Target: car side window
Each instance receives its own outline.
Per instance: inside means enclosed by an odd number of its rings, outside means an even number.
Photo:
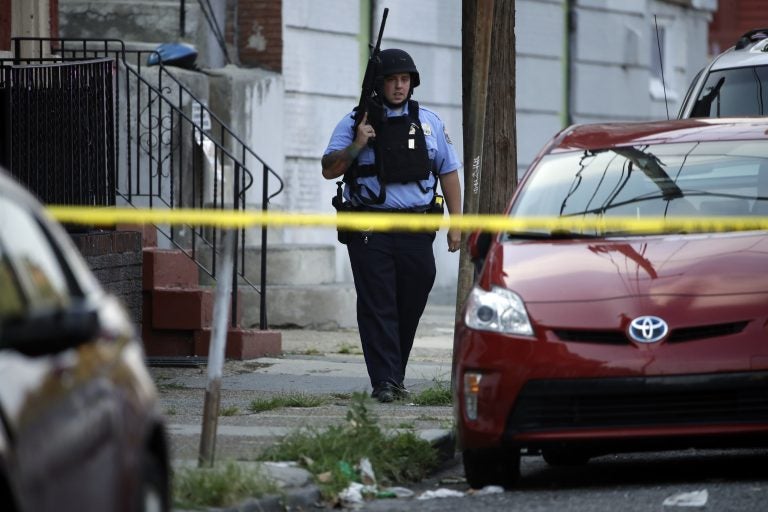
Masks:
[[[4,279],[12,280],[16,283],[14,287],[22,297],[29,314],[38,310],[59,309],[69,305],[70,297],[67,276],[43,228],[35,218],[21,206],[8,198],[0,195],[0,283]],[[8,307],[12,309],[20,297],[11,297],[11,291],[8,297],[3,297],[2,301],[8,300]]]
[[[24,305],[20,289],[13,273],[1,242],[0,245],[0,324],[3,319],[15,317],[23,314]]]
[[[691,117],[761,116],[768,114],[768,66],[758,66],[714,71],[710,73],[694,106]]]

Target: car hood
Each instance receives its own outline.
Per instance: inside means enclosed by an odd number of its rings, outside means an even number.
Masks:
[[[538,302],[567,302],[664,295],[720,296],[738,294],[756,294],[768,292],[768,235],[763,232],[637,237],[617,239],[533,241],[527,240],[513,240],[497,245],[489,258],[491,282],[517,292],[527,304]]]

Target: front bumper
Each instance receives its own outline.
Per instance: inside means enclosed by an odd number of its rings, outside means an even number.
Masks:
[[[751,437],[768,442],[768,368],[763,357],[750,357],[730,345],[730,357],[718,357],[714,346],[634,348],[605,347],[540,340],[512,340],[463,328],[459,332],[464,335],[457,359],[455,403],[459,445],[463,448],[490,448],[506,445],[534,448],[565,442],[611,442],[638,447],[646,440],[674,440],[679,444],[696,445],[694,438],[714,438],[723,446]],[[466,416],[463,385],[464,374],[471,371],[483,374],[477,401],[477,420],[471,420]]]

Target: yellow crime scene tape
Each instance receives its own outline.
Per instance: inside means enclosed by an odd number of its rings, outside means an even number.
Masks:
[[[455,228],[464,231],[482,230],[492,232],[542,230],[592,233],[611,232],[641,233],[737,231],[768,230],[768,217],[706,217],[646,218],[640,219],[629,217],[590,218],[574,217],[512,217],[504,215],[464,215],[444,216],[419,213],[392,213],[342,212],[329,214],[263,211],[225,211],[214,209],[145,209],[105,207],[48,206],[47,210],[58,222],[102,226],[110,226],[118,224],[159,224],[176,225],[183,224],[229,228],[241,228],[257,226],[278,227],[324,227],[366,231],[432,231],[443,228]]]

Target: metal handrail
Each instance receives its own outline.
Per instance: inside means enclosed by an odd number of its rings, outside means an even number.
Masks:
[[[142,151],[141,115],[148,109],[149,122],[162,123],[161,114],[164,107],[169,110],[171,126],[169,130],[172,138],[175,128],[180,132],[178,144],[183,142],[184,122],[191,126],[192,137],[202,147],[204,141],[213,143],[213,203],[215,208],[220,198],[220,206],[224,209],[225,201],[223,187],[219,194],[216,174],[221,169],[223,183],[224,160],[233,165],[233,184],[232,209],[246,209],[246,192],[254,183],[253,176],[246,164],[250,157],[262,165],[262,210],[267,211],[270,200],[283,191],[284,183],[278,174],[270,167],[236,134],[161,63],[157,68],[157,86],[141,75],[142,61],[145,55],[158,54],[153,50],[128,50],[120,39],[13,37],[14,64],[29,64],[56,61],[81,61],[109,56],[122,63],[126,73],[126,134],[128,191],[122,191],[117,184],[115,192],[129,204],[135,205],[134,197],[147,197],[151,207],[156,198],[170,208],[174,207],[174,183],[177,177],[171,176],[169,201],[163,198],[161,173],[164,161],[170,157],[170,174],[175,164],[173,147],[164,157],[162,144],[153,141]],[[168,234],[158,225],[159,232],[185,253],[205,272],[215,280],[216,274],[217,236],[214,228],[211,236],[205,236],[202,230],[192,229],[191,250],[175,239],[173,228]],[[240,229],[234,266],[233,281],[240,280],[260,292],[260,329],[267,329],[265,284],[267,229],[262,226],[261,247],[261,282],[259,288],[246,277],[245,270],[245,229]],[[136,132],[132,140],[130,80],[131,76],[145,89],[149,98],[144,110],[140,109],[141,90],[137,91],[136,102],[137,119],[135,123]],[[148,180],[150,190],[148,194],[133,193],[135,185],[137,191],[141,190],[140,161],[142,157],[148,158],[150,165]],[[198,239],[211,250],[211,269],[207,268],[196,256]],[[203,185],[196,190],[200,177],[192,160],[193,195],[203,205]],[[180,106],[184,104],[184,93],[199,108],[199,117],[186,114]],[[25,41],[37,45],[38,57],[22,58],[22,45]],[[218,126],[218,139],[214,133],[206,133],[204,122],[206,116]],[[136,147],[136,184],[132,183],[133,175],[131,145],[132,141]],[[234,326],[237,309],[237,287],[233,286],[232,322]],[[273,194],[268,193],[270,175],[278,180],[279,187]],[[173,86],[178,92],[178,106],[169,98]],[[153,191],[153,166],[157,166],[157,191]],[[226,145],[227,138],[237,148],[236,155]],[[183,189],[183,172],[179,172],[179,188]],[[120,82],[119,67],[115,67],[116,83]],[[154,101],[158,102],[156,119],[152,110]],[[116,125],[119,126],[120,108],[116,108]],[[178,166],[182,168],[183,153],[179,152]],[[59,55],[43,57],[49,49]],[[181,124],[178,128],[173,127],[174,118]],[[130,63],[128,56],[135,56],[135,64]],[[119,139],[119,132],[115,130],[115,138]],[[172,87],[163,84],[169,80]],[[121,147],[118,140],[115,148]],[[152,153],[157,145],[157,154]],[[119,159],[119,148],[115,159]]]

